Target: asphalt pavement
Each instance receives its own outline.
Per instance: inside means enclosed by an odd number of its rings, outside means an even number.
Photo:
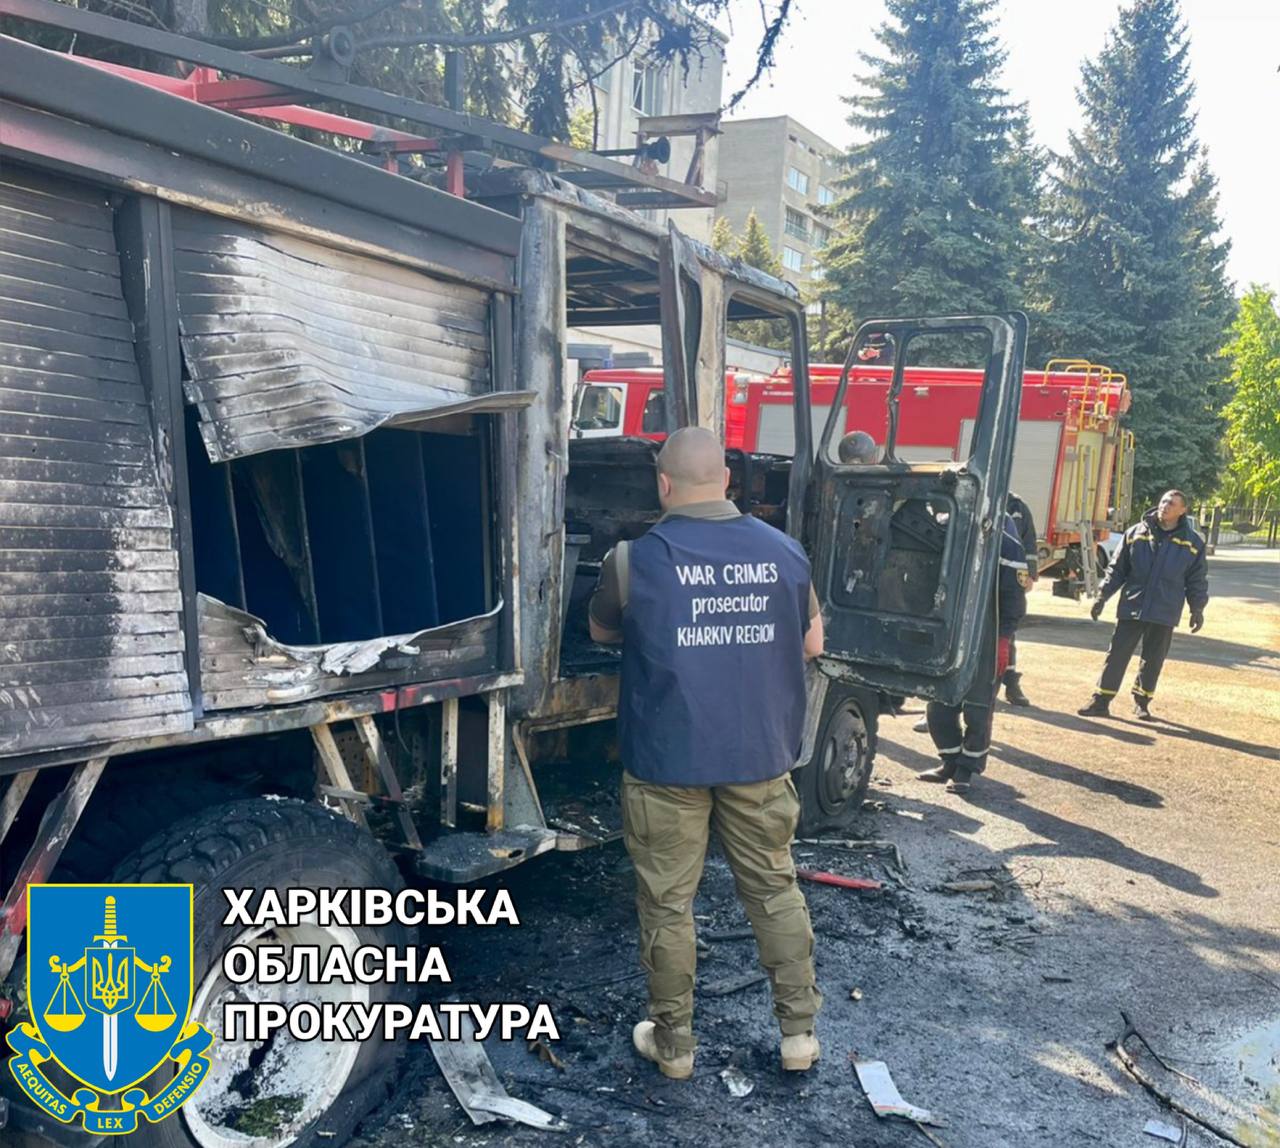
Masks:
[[[1123,1046],[1150,1085],[1244,1145],[1280,1145],[1280,564],[1276,553],[1240,550],[1211,558],[1211,600],[1202,634],[1177,633],[1149,724],[1132,718],[1122,695],[1110,721],[1077,718],[1100,668],[1114,611],[1091,623],[1086,607],[1036,589],[1018,645],[1031,710],[998,709],[991,766],[967,796],[949,795],[914,778],[934,762],[927,736],[911,732],[915,715],[886,719],[869,804],[847,836],[897,844],[907,870],[898,870],[891,851],[796,846],[804,865],[885,881],[878,894],[806,885],[818,939],[824,1059],[806,1078],[782,1076],[764,987],[698,999],[699,1055],[693,1082],[668,1083],[630,1051],[629,1029],[643,1014],[643,983],[635,977],[633,879],[622,847],[538,860],[508,876],[524,921],[518,931],[464,930],[442,937],[458,999],[549,1001],[564,1033],[554,1063],[519,1046],[488,1042],[491,1059],[510,1092],[566,1119],[570,1136],[499,1126],[472,1130],[423,1047],[412,1050],[401,1087],[365,1127],[358,1143],[690,1145],[925,1145],[926,1134],[908,1122],[876,1119],[858,1086],[851,1058],[884,1060],[904,1097],[943,1122],[926,1135],[950,1148],[1155,1145],[1145,1121],[1183,1122],[1137,1083],[1106,1046],[1125,1029],[1122,1011],[1150,1044],[1131,1038]],[[729,936],[745,925],[724,860],[712,855],[695,909],[708,948],[699,971],[704,986],[753,969],[753,943]],[[1222,1143],[1191,1121],[1186,1144]],[[725,1071],[752,1084],[747,1096],[732,1095]]]

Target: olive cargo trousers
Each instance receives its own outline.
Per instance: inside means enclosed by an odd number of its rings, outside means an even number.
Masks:
[[[798,886],[790,848],[799,815],[799,802],[790,774],[759,783],[710,787],[661,786],[644,782],[623,773],[624,840],[636,872],[641,961],[648,974],[649,1018],[656,1023],[655,1040],[664,1056],[692,1050],[696,1042],[691,1034],[696,955],[693,903],[703,869],[710,828],[713,824],[734,876],[737,892],[755,933],[760,960],[771,981],[775,1013],[784,1036],[811,1031],[822,1000],[816,986],[813,956],[814,938],[804,897]]]

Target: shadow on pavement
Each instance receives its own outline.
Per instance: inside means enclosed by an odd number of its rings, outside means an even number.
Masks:
[[[1157,808],[1162,807],[1165,801],[1160,793],[1128,781],[1106,777],[1066,763],[1055,761],[1009,745],[992,741],[992,752],[1003,762],[1039,775],[1078,786],[1091,792],[1112,796],[1128,804]],[[1150,745],[1155,739],[1134,739]]]
[[[1026,718],[1075,732],[1104,735],[1130,745],[1149,746],[1155,744],[1156,738],[1147,734],[1130,731],[1106,721],[1094,721],[1059,712],[1032,707],[1009,711],[1015,716]]]
[[[1193,635],[1180,631],[1175,633],[1169,655],[1170,660],[1217,666],[1235,666],[1280,674],[1280,662],[1274,649],[1227,641],[1202,634]],[[1068,646],[1078,649],[1095,650],[1102,656],[1108,647],[1114,626],[1108,621],[1029,615],[1020,623],[1019,642]],[[1086,697],[1091,688],[1082,684],[1082,692]]]
[[[1008,851],[1021,857],[1046,854],[1099,859],[1147,876],[1169,887],[1193,896],[1215,898],[1219,895],[1217,889],[1205,883],[1199,874],[1168,861],[1142,852],[1099,830],[1072,822],[1024,804],[1021,800],[1022,794],[1012,786],[994,779],[988,774],[977,780],[968,796],[968,804],[1016,821],[1036,836],[1046,839],[1041,843],[1024,843]]]
[[[1280,748],[1238,740],[1160,717],[1157,722],[1152,723],[1154,729],[1167,736],[1183,739],[1272,761],[1280,761]]]
[[[1066,820],[1023,803],[1023,793],[1008,783],[995,780],[987,773],[977,779],[967,798],[968,807],[992,812],[1022,825],[1045,842],[1020,845],[1008,852],[1025,856],[1049,854],[1099,859],[1147,876],[1174,889],[1199,897],[1218,897],[1218,891],[1204,882],[1200,875],[1161,858],[1148,855],[1099,830]],[[1046,776],[1056,776],[1099,792],[1106,792],[1130,803],[1159,806],[1164,802],[1160,795],[1139,786],[1110,780],[1003,746],[1000,755],[1001,760]],[[906,768],[918,771],[934,766],[937,760],[882,737],[879,751]],[[949,830],[938,806],[928,817],[935,826]]]

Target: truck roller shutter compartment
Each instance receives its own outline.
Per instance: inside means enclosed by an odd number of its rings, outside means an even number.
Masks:
[[[528,405],[530,394],[493,391],[489,292],[391,263],[248,225],[187,210],[174,210],[180,336],[188,372],[187,398],[198,410],[201,434],[211,461],[220,462],[268,451],[301,447],[359,437],[381,426],[409,426],[454,413],[495,413]]]
[[[6,162],[0,170],[0,754],[70,746],[191,729],[192,715],[180,617],[182,607],[172,505],[157,465],[150,400],[141,378],[123,288],[111,206],[104,192]]]

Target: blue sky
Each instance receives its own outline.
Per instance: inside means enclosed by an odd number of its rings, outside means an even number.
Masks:
[[[1276,142],[1280,108],[1280,3],[1274,0],[1181,0],[1189,34],[1199,133],[1219,181],[1224,232],[1234,242],[1229,271],[1241,291],[1252,280],[1280,288],[1280,234],[1276,207],[1280,165]],[[797,11],[786,33],[775,69],[735,112],[735,117],[789,114],[838,146],[848,144],[851,135],[839,97],[853,91],[858,49],[876,49],[871,33],[884,19],[882,0],[794,0]],[[1118,0],[1003,0],[999,7],[999,30],[1008,53],[1003,79],[1014,98],[1027,102],[1036,136],[1043,145],[1060,150],[1081,119],[1074,95],[1081,60],[1098,53],[1119,9]],[[739,5],[729,45],[725,92],[737,90],[753,65],[759,25],[758,6],[749,0]]]

